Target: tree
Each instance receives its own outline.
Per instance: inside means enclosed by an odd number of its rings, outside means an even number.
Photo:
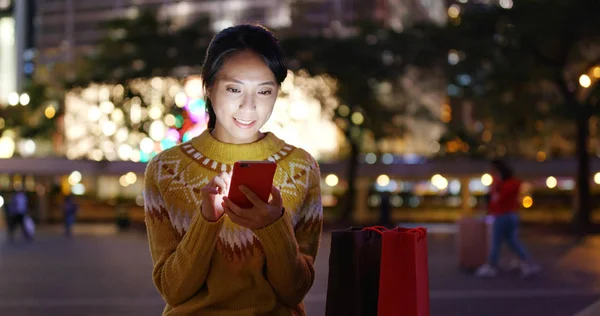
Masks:
[[[595,78],[600,77],[600,68],[593,68],[600,63],[600,47],[596,44],[600,34],[600,22],[595,15],[600,8],[600,2],[587,0],[558,1],[519,0],[514,2],[514,6],[497,7],[493,8],[473,5],[464,8],[464,14],[452,20],[444,31],[449,62],[447,69],[451,97],[460,104],[467,102],[475,105],[477,114],[510,139],[518,139],[523,136],[539,134],[539,122],[549,121],[562,122],[574,125],[577,163],[577,207],[572,221],[580,232],[587,232],[591,221],[589,139],[589,121],[592,115],[599,112],[597,105],[600,87]]]
[[[66,81],[67,87],[87,85],[91,82],[118,83],[124,83],[132,79],[172,75],[180,69],[187,75],[200,67],[204,59],[205,52],[212,37],[212,33],[208,18],[203,18],[183,27],[179,27],[168,19],[159,19],[156,11],[144,11],[135,19],[123,18],[110,21],[103,26],[106,35],[99,44],[95,52],[89,56],[78,70],[74,79]]]
[[[354,35],[347,37],[308,37],[300,36],[283,38],[281,42],[288,56],[290,68],[294,70],[306,69],[311,75],[329,75],[337,81],[337,96],[339,100],[334,119],[346,136],[350,149],[348,172],[349,189],[342,219],[349,220],[354,208],[355,182],[362,142],[367,134],[379,139],[388,136],[404,135],[405,127],[401,120],[389,120],[407,114],[407,104],[419,106],[419,102],[402,92],[402,84],[398,84],[404,71],[408,69],[431,69],[430,60],[441,58],[438,53],[426,54],[422,52],[434,52],[436,38],[425,37],[430,26],[424,25],[411,32],[398,33],[377,25],[363,23]],[[124,83],[129,79],[170,74],[179,67],[200,66],[211,36],[207,20],[202,20],[185,28],[174,31],[170,21],[159,21],[155,13],[147,12],[132,20],[126,19],[113,21],[107,25],[107,36],[100,46],[96,55],[90,58],[71,85],[87,84],[91,81],[101,82]],[[390,102],[380,90],[383,85],[391,85],[394,97]],[[430,119],[433,115],[428,111],[410,110],[416,115]]]
[[[370,23],[363,23],[356,28],[356,34],[345,37],[296,37],[284,39],[282,44],[290,60],[290,66],[294,69],[307,69],[312,75],[327,74],[336,79],[338,88],[337,95],[341,104],[335,113],[335,120],[344,133],[350,146],[347,168],[348,189],[341,219],[342,222],[349,222],[355,208],[354,201],[356,190],[356,181],[362,142],[367,131],[373,134],[375,140],[404,133],[406,126],[391,118],[407,115],[407,104],[415,99],[406,98],[407,94],[403,93],[398,82],[408,69],[436,69],[441,55],[435,52],[436,37],[426,37],[435,26],[421,25],[406,32],[401,33]],[[386,104],[377,88],[383,84],[391,84],[397,98]],[[426,107],[419,107],[418,115],[429,118],[435,117]]]
[[[18,105],[12,106],[0,107],[0,137],[7,131],[11,131],[12,136],[15,140],[36,138],[41,139],[49,139],[53,136],[55,129],[56,107],[48,100],[52,100],[49,91],[48,86],[38,80],[29,80],[25,86]],[[54,107],[51,115],[45,111],[47,107]],[[25,153],[18,152],[21,156]]]

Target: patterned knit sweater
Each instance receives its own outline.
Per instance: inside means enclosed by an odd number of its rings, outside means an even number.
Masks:
[[[149,163],[146,170],[144,189],[146,223],[151,254],[154,265],[153,278],[155,285],[167,304],[163,315],[305,315],[302,300],[311,287],[315,278],[314,265],[322,228],[322,212],[319,168],[315,160],[305,151],[287,144],[270,133],[255,143],[239,145],[221,143],[207,131],[190,141],[162,152]],[[236,225],[225,214],[218,222],[208,222],[201,214],[201,189],[218,173],[231,170],[237,160],[268,160],[278,163],[274,184],[281,192],[285,211],[282,217],[264,229],[252,230]]]

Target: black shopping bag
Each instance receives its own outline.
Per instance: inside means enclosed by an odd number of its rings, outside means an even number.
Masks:
[[[382,239],[380,230],[385,230],[385,228],[377,226],[364,228],[360,227],[351,227],[347,229],[333,231],[331,239],[331,250],[329,260],[329,270],[326,307],[326,316],[377,316]]]

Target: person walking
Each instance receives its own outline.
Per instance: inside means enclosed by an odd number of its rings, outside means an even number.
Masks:
[[[502,245],[506,242],[510,248],[518,257],[519,261],[516,265],[524,278],[532,276],[538,273],[540,269],[533,261],[519,237],[519,225],[520,219],[518,213],[520,206],[519,199],[520,195],[521,181],[515,177],[513,171],[504,161],[499,160],[495,160],[491,162],[493,182],[490,189],[490,198],[488,206],[488,212],[494,219],[492,237],[492,243],[487,263],[477,269],[476,276],[481,277],[496,277],[498,274],[498,264]]]
[[[9,229],[9,240],[10,242],[14,241],[14,236],[15,230],[19,227],[22,229],[24,237],[27,241],[31,241],[33,237],[29,232],[26,226],[25,220],[31,220],[26,218],[28,213],[28,199],[26,193],[21,189],[17,190],[12,199],[9,211],[10,222]]]
[[[78,210],[78,206],[72,194],[70,194],[65,197],[63,208],[64,214],[65,235],[68,239],[72,237],[72,227],[74,224],[76,219],[76,215]]]

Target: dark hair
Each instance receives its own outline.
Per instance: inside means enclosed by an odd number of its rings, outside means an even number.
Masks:
[[[506,180],[512,178],[513,176],[513,171],[508,164],[501,160],[496,159],[491,161],[491,165],[498,171],[502,180]]]
[[[260,25],[252,24],[243,24],[227,28],[215,35],[210,44],[207,51],[203,66],[202,73],[203,84],[206,89],[211,87],[214,83],[217,74],[222,67],[225,59],[235,53],[243,51],[252,51],[261,57],[273,73],[278,83],[281,84],[285,79],[287,75],[287,68],[283,51],[276,36],[266,28]],[[211,129],[215,128],[216,116],[210,98],[206,97],[206,109],[209,116],[208,128]]]

